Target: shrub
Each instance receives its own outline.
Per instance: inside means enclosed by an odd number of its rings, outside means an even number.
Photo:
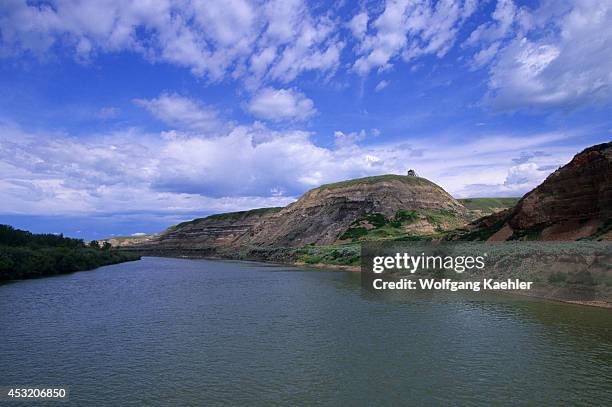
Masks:
[[[366,228],[362,227],[359,227],[355,228],[350,228],[340,236],[340,239],[344,240],[348,239],[352,239],[353,241],[358,240],[361,236],[366,236],[368,232]]]
[[[548,280],[551,283],[561,283],[566,281],[567,277],[568,276],[564,273],[560,272],[554,272],[549,275]]]
[[[396,213],[394,218],[395,222],[405,222],[412,223],[418,220],[418,215],[416,211],[412,210],[398,210]]]

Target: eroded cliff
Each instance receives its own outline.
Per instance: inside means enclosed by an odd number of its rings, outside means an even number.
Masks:
[[[367,228],[377,227],[365,215],[378,214],[388,220],[396,219],[400,211],[413,211],[415,215],[414,222],[404,225],[403,229],[408,230],[412,225],[413,231],[427,233],[451,228],[456,226],[455,222],[433,222],[427,213],[437,213],[445,214],[461,223],[465,221],[466,209],[438,185],[426,179],[413,176],[383,175],[324,185],[308,192],[297,201],[283,209],[255,227],[251,242],[258,245],[299,246],[310,244],[326,245],[342,240],[343,234],[353,226]],[[415,229],[414,224],[420,224]]]
[[[576,240],[581,239],[612,240],[612,141],[590,147],[578,154],[566,165],[554,172],[539,186],[524,196],[515,207],[481,219],[472,224],[468,234],[459,238],[473,238],[496,241],[503,240]]]
[[[466,209],[439,186],[428,180],[415,176],[383,175],[324,185],[309,191],[294,203],[284,208],[266,208],[249,211],[215,215],[182,223],[170,228],[142,245],[142,248],[177,251],[210,250],[246,246],[298,247],[310,244],[325,245],[337,242],[367,239],[369,230],[381,237],[404,233],[433,233],[451,229],[466,223]]]

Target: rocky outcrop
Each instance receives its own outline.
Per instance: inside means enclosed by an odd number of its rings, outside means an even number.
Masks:
[[[146,243],[154,239],[156,235],[145,234],[147,235],[127,236],[117,236],[110,238],[97,241],[101,244],[107,243],[114,247],[127,247]]]
[[[150,249],[157,248],[167,250],[198,250],[226,246],[236,246],[247,240],[252,234],[255,226],[269,218],[282,209],[277,207],[263,208],[246,211],[218,214],[181,223],[171,227],[155,238],[141,245]]]
[[[284,246],[300,246],[308,244],[326,245],[336,242],[352,223],[367,214],[382,214],[386,219],[391,219],[401,210],[409,210],[420,211],[430,209],[449,211],[462,219],[466,213],[465,208],[440,187],[431,181],[415,176],[383,175],[324,185],[308,192],[295,202],[255,227],[250,243],[261,245]]]
[[[575,156],[571,162],[554,172],[539,186],[523,197],[514,208],[484,218],[471,225],[468,235],[483,240],[574,240],[586,238],[601,240],[612,240],[612,141],[588,148]]]
[[[405,228],[420,228],[425,231],[449,229],[466,222],[466,209],[439,186],[428,180],[415,176],[383,175],[324,185],[307,192],[299,200],[284,208],[268,208],[216,215],[183,223],[170,228],[139,247],[166,251],[205,250],[224,248],[236,248],[246,246],[297,247],[309,244],[326,245],[339,241],[342,235],[355,223],[368,221],[361,219],[367,215],[376,215],[376,219],[396,219],[399,210],[410,211],[415,216],[419,213],[426,214]],[[454,222],[445,222],[440,213],[448,215]],[[400,221],[396,221],[399,227],[403,227]]]

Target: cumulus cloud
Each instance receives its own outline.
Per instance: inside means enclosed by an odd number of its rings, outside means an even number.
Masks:
[[[519,21],[519,13],[526,13],[525,9],[518,9],[512,0],[498,0],[496,7],[491,16],[491,20],[480,25],[471,33],[466,42],[466,45],[471,46],[481,44],[489,44],[504,38],[513,33],[513,28]]]
[[[356,38],[361,39],[367,31],[368,15],[365,11],[355,15],[349,22],[348,26],[352,33]]]
[[[488,67],[489,72],[488,91],[485,99],[489,106],[504,110],[567,107],[571,108],[594,103],[609,101],[612,97],[612,4],[606,0],[543,2],[538,9],[517,8],[510,0],[499,0],[490,22],[484,23],[471,33],[465,45],[476,49],[472,64],[473,68]]]
[[[404,174],[408,168],[414,168],[422,175],[438,183],[457,196],[517,193],[534,187],[548,172],[567,161],[584,146],[565,133],[536,134],[525,137],[490,136],[467,142],[458,142],[443,151],[431,147],[432,141],[367,144],[365,131],[352,133],[336,132],[336,145],[324,148],[312,141],[310,133],[298,130],[274,131],[260,124],[249,126],[237,126],[220,136],[204,138],[188,133],[172,138],[131,130],[125,130],[78,139],[64,134],[38,134],[26,132],[14,126],[0,125],[0,189],[4,198],[0,202],[0,213],[40,214],[137,213],[190,214],[211,211],[239,210],[256,207],[285,205],[307,190],[321,184],[351,178],[388,173]],[[528,162],[518,164],[511,158],[532,151]],[[549,147],[562,140],[565,147]],[[546,147],[547,155],[535,154]]]
[[[295,120],[302,121],[307,119],[316,114],[316,110],[313,101],[297,90],[289,89],[282,89],[264,88],[254,95],[248,104],[248,111],[258,118],[274,121]]]
[[[411,62],[420,57],[431,56],[443,58],[460,39],[466,62],[472,70],[482,69],[488,76],[485,103],[497,109],[572,107],[611,100],[612,94],[612,4],[605,0],[577,0],[543,1],[537,6],[518,6],[513,0],[498,0],[492,13],[481,20],[471,32],[465,33],[470,18],[475,21],[476,0],[445,0],[437,1],[385,0],[380,7],[360,8],[343,16],[335,9],[327,10],[302,0],[214,0],[203,2],[184,0],[165,0],[146,2],[57,0],[48,2],[31,2],[11,0],[0,3],[0,58],[36,56],[44,59],[56,54],[73,56],[80,61],[89,61],[102,53],[133,52],[152,62],[166,62],[189,69],[193,74],[211,81],[240,80],[250,92],[271,85],[283,88],[306,72],[314,73],[326,81],[338,70],[345,67],[361,75],[392,68],[400,61]]]
[[[356,144],[361,141],[365,140],[366,136],[366,132],[363,129],[358,132],[345,133],[341,131],[335,131],[334,134],[335,145],[341,147],[345,147],[350,146]]]
[[[542,171],[536,163],[524,163],[512,167],[509,169],[508,174],[504,182],[504,185],[509,186],[528,186],[541,183],[548,174],[546,171]]]
[[[13,0],[0,4],[0,56],[17,56],[31,54],[44,58],[52,51],[62,50],[74,55],[77,60],[87,60],[98,53],[128,51],[138,53],[149,60],[167,62],[188,68],[196,75],[215,81],[230,77],[236,77],[251,81],[265,77],[287,82],[305,71],[333,71],[338,65],[340,52],[344,44],[338,40],[334,21],[325,15],[314,16],[302,0],[271,0],[263,3],[244,0],[214,0],[203,2],[175,0],[161,0],[153,2],[127,2],[116,0],[101,2],[83,2],[75,0],[61,0],[40,3]],[[254,66],[247,66],[250,59]]]
[[[165,123],[180,129],[187,129],[207,133],[221,130],[227,125],[220,120],[216,110],[192,99],[175,94],[163,93],[159,97],[151,99],[134,99],[134,103],[143,107],[160,120]]]
[[[365,36],[358,47],[358,57],[353,65],[353,69],[360,74],[366,74],[373,69],[383,70],[392,66],[394,59],[401,57],[406,62],[422,55],[432,54],[440,57],[444,56],[455,42],[458,31],[465,21],[476,10],[476,2],[472,0],[460,1],[440,1],[433,5],[428,2],[414,2],[406,0],[387,0],[385,4],[385,10],[372,22],[370,33]]]

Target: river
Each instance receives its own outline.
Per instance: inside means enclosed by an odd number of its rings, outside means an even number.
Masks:
[[[612,311],[506,295],[413,292],[383,295],[362,291],[356,273],[312,270],[247,262],[150,258],[62,276],[14,282],[0,286],[0,386],[68,386],[69,396],[67,403],[50,402],[46,405],[107,406],[202,406],[337,405],[343,406],[426,405],[612,405]]]

